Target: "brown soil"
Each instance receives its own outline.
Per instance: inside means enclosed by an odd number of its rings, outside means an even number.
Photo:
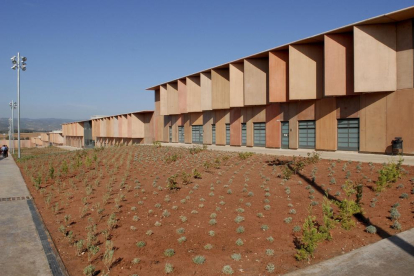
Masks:
[[[311,202],[317,202],[312,211],[318,222],[322,223],[322,206],[323,198],[326,188],[332,198],[345,199],[345,192],[341,189],[350,171],[349,179],[363,184],[363,215],[353,218],[357,225],[349,231],[341,229],[340,224],[332,231],[333,240],[321,242],[310,264],[316,263],[348,252],[399,232],[391,228],[392,222],[388,216],[392,204],[399,203],[400,222],[404,230],[414,227],[412,185],[410,181],[414,176],[414,168],[403,166],[407,173],[390,188],[378,194],[371,189],[382,165],[352,162],[321,160],[316,164],[311,164],[285,182],[281,177],[283,166],[278,162],[291,161],[289,157],[280,157],[276,163],[274,156],[254,155],[242,161],[236,153],[205,151],[191,155],[188,149],[146,146],[129,146],[79,152],[67,152],[29,158],[18,163],[32,196],[68,270],[71,275],[83,275],[83,270],[89,263],[86,248],[87,226],[96,224],[96,241],[92,243],[101,248],[91,261],[101,276],[108,271],[102,260],[105,249],[105,237],[101,232],[109,228],[107,222],[110,214],[115,213],[118,220],[116,227],[109,232],[115,249],[110,275],[164,275],[165,263],[174,265],[173,275],[220,275],[224,265],[231,265],[235,275],[265,275],[268,262],[275,265],[275,274],[283,274],[309,265],[306,261],[299,262],[294,257],[296,250],[294,240],[301,237],[301,232],[293,233],[293,226],[303,226]],[[196,167],[203,179],[192,179],[192,183],[183,186],[181,176],[177,177],[180,189],[170,190],[166,188],[166,179],[174,174],[184,172],[190,173]],[[68,230],[73,232],[75,241],[82,239],[86,242],[82,254],[77,256],[75,247],[66,236]],[[221,161],[219,168],[212,168],[207,171],[202,167],[205,161],[213,163],[217,159]],[[205,264],[194,264],[193,259],[197,254],[205,257]],[[378,234],[370,234],[365,231],[367,225],[377,226]],[[40,176],[42,180],[40,192],[35,188],[33,179]],[[170,248],[175,250],[175,256],[165,257],[164,251]],[[175,154],[179,157],[177,161],[166,162],[165,158]],[[211,213],[216,213],[217,225],[210,225]],[[103,202],[104,195],[111,189],[110,198],[105,206]],[[121,194],[126,198],[120,201],[119,210],[114,205]],[[241,253],[241,260],[236,261],[230,256],[235,253]],[[317,169],[315,182],[310,181],[313,168]],[[145,241],[147,246],[140,248],[135,244],[140,241]],[[54,179],[49,179],[50,167],[54,167]],[[245,220],[236,224],[235,219],[239,214]],[[64,160],[69,168],[68,174],[63,172]],[[267,248],[275,251],[273,257],[266,254]],[[177,234],[177,228],[185,228],[185,234]],[[64,234],[58,230],[61,225],[67,226]],[[244,226],[244,233],[235,232],[239,226]],[[86,195],[89,184],[93,189],[92,194]],[[408,199],[399,198],[402,193],[409,194]],[[239,246],[235,243],[240,237],[244,244]],[[180,243],[176,240],[183,236],[187,241]],[[209,250],[203,247],[209,243],[214,247]],[[289,216],[293,219],[291,223],[283,222]],[[131,263],[134,258],[141,259],[138,264]],[[69,222],[64,221],[65,215],[71,215]],[[334,172],[332,177],[328,175],[330,166]],[[372,199],[376,199],[375,207],[370,207]],[[171,214],[163,218],[164,209]],[[271,236],[275,239],[272,243],[266,239]],[[188,220],[183,222],[179,216],[185,216]],[[215,236],[208,235],[210,230],[215,231]],[[85,214],[81,219],[81,211],[85,207]],[[261,229],[263,225],[270,227],[265,231]],[[292,208],[297,214],[288,214]],[[105,208],[100,215],[97,211],[101,208]],[[286,187],[290,187],[290,194],[286,193]],[[264,217],[258,218],[257,213],[262,213]],[[269,205],[271,210],[265,210],[265,205]],[[154,226],[158,220],[162,226]],[[152,229],[153,235],[145,234]],[[333,176],[336,183],[330,184]],[[138,222],[132,219],[138,215]]]

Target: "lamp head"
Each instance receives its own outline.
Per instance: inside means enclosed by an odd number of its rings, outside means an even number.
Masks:
[[[17,68],[17,65],[15,63],[11,68],[14,70],[18,69]]]
[[[27,57],[22,57],[22,61],[24,62],[27,61]]]

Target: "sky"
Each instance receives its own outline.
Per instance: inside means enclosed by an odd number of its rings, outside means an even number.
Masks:
[[[27,58],[27,70],[21,73],[21,118],[60,118],[74,120],[88,119],[93,115],[109,115],[154,109],[154,92],[144,89],[187,75],[284,44],[362,20],[411,6],[414,2],[402,0],[396,1],[385,0],[309,1],[211,0],[207,1],[161,0],[145,1],[73,0],[69,1],[43,0],[0,0],[0,118],[10,117],[11,112],[8,103],[17,99],[17,73],[13,70],[10,58],[19,52]]]

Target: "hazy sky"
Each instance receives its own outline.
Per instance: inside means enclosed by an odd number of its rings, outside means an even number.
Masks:
[[[16,72],[12,70],[10,58],[19,51],[28,58],[26,71],[21,73],[21,116],[28,118],[52,118],[85,119],[93,115],[108,115],[153,109],[153,93],[145,88],[290,42],[335,28],[413,5],[412,1],[369,0],[325,1],[286,1],[234,0],[184,1],[178,0],[154,1],[92,1],[0,0],[0,117],[10,117],[9,101],[16,100]]]

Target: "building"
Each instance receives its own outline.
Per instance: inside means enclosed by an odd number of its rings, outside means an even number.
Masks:
[[[342,150],[377,153],[390,153],[391,141],[398,136],[404,140],[404,153],[414,154],[414,36],[414,7],[405,9],[366,20],[284,45],[148,88],[155,91],[154,130],[154,140],[173,143],[204,144],[295,149],[302,148],[331,151]]]
[[[127,145],[148,143],[152,143],[154,140],[154,130],[153,111],[140,111],[135,112],[109,116],[95,116],[90,120],[80,121],[62,124],[63,144],[67,146],[80,147],[87,147],[114,145]]]

